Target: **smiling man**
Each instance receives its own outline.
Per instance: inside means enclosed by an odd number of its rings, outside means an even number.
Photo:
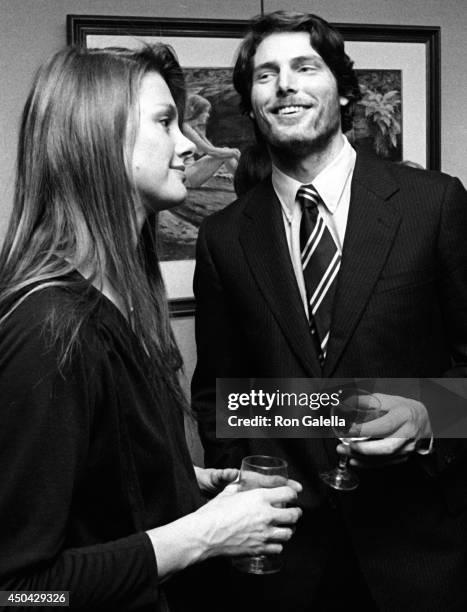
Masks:
[[[467,366],[467,194],[458,180],[443,174],[414,169],[357,154],[343,134],[351,127],[354,107],[360,96],[357,80],[340,34],[317,15],[276,12],[254,19],[238,53],[233,79],[244,110],[253,120],[258,140],[268,149],[272,162],[272,174],[231,206],[208,218],[200,228],[194,289],[197,301],[196,333],[199,359],[191,387],[207,464],[219,466],[239,465],[243,456],[254,454],[278,455],[287,459],[292,477],[306,484],[301,500],[305,513],[293,541],[285,547],[285,571],[273,577],[244,577],[242,609],[320,612],[341,609],[354,600],[361,612],[408,610],[415,612],[467,609],[467,541],[466,446],[463,441],[432,440],[433,407],[426,407],[419,397],[408,394],[378,396],[387,414],[373,423],[369,440],[336,447],[339,453],[350,453],[362,481],[357,490],[341,493],[324,486],[318,474],[335,464],[335,441],[290,439],[218,440],[215,434],[215,378],[417,378],[466,376]]]
[[[319,164],[324,165],[336,157],[343,144],[340,116],[340,107],[348,104],[348,98],[339,95],[335,77],[323,59],[310,45],[310,35],[306,32],[285,32],[270,35],[261,42],[256,51],[254,58],[251,97],[251,117],[255,119],[260,132],[267,136],[267,141],[277,165],[296,173],[296,159],[308,158],[311,152],[323,154]],[[308,175],[310,169],[306,168],[304,172]]]

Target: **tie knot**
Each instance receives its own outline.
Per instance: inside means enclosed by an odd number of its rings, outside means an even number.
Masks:
[[[312,184],[307,185],[303,185],[298,189],[297,194],[297,199],[302,206],[306,208],[312,209],[317,207],[321,199],[317,191]]]

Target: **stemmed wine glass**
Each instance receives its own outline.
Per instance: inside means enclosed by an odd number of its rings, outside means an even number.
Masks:
[[[258,488],[272,488],[286,485],[288,477],[287,462],[280,458],[271,456],[261,455],[245,457],[242,461],[239,480],[240,490],[245,491]],[[243,572],[255,574],[272,574],[278,572],[282,567],[282,560],[280,555],[259,555],[255,556],[247,556],[234,558],[232,561],[234,567]]]
[[[339,403],[331,408],[331,417],[335,417],[333,421],[333,431],[343,444],[348,446],[351,442],[362,441],[370,438],[361,435],[361,429],[363,424],[383,416],[387,411],[383,409],[380,401],[374,394],[362,389],[344,389],[340,397]],[[358,487],[359,481],[357,474],[349,469],[349,455],[340,456],[338,465],[333,469],[320,474],[321,479],[327,484],[335,489],[348,491]]]

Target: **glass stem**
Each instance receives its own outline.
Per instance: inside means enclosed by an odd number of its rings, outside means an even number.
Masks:
[[[342,471],[346,471],[348,466],[349,457],[346,455],[339,457],[338,469]]]

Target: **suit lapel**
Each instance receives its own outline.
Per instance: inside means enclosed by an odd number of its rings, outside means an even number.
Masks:
[[[246,258],[257,283],[277,321],[288,341],[292,350],[310,376],[319,377],[321,372],[318,360],[312,344],[307,317],[306,317],[297,284],[287,244],[280,205],[269,178],[265,179],[251,194],[245,207],[240,234],[240,241]]]
[[[388,255],[400,222],[400,214],[389,200],[399,188],[392,176],[381,163],[358,156],[352,182],[350,206],[343,249],[343,253],[334,302],[330,336],[326,360],[323,371],[323,376],[328,377],[332,375],[345,348],[365,308]]]

